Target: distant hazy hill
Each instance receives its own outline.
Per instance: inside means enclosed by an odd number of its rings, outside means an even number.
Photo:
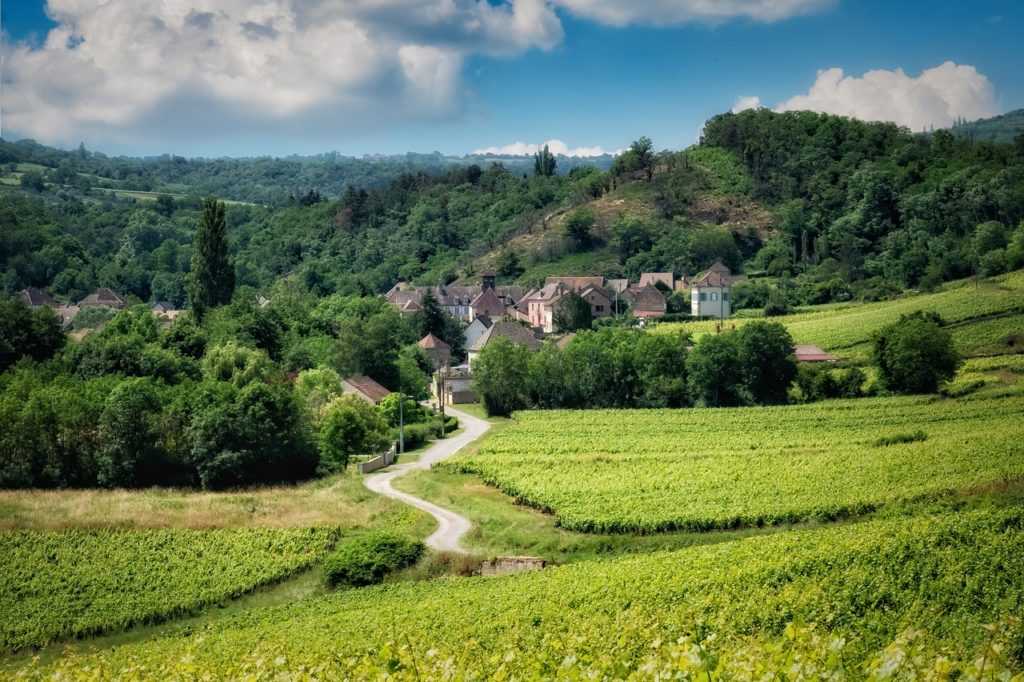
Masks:
[[[440,175],[455,167],[476,164],[484,168],[498,162],[517,175],[533,173],[533,157],[481,155],[447,156],[437,152],[384,155],[346,156],[336,152],[305,156],[229,158],[187,158],[171,155],[141,157],[109,156],[83,148],[72,151],[58,149],[27,140],[11,142],[0,139],[0,165],[14,171],[17,164],[33,164],[53,171],[64,165],[72,171],[90,175],[101,185],[124,190],[181,194],[214,195],[228,199],[272,205],[287,204],[289,197],[315,190],[327,197],[336,198],[349,186],[368,189],[386,187],[402,174]],[[557,157],[559,174],[563,174],[581,166],[595,166],[603,170],[609,169],[615,157],[605,155],[600,157]]]
[[[954,125],[953,132],[958,135],[978,141],[1013,142],[1016,136],[1024,134],[1024,109],[1018,109],[996,117]]]

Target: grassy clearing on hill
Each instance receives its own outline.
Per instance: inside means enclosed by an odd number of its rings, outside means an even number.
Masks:
[[[840,518],[861,514],[896,500],[1024,476],[1024,445],[1020,438],[1020,415],[1024,413],[1024,394],[1017,385],[976,391],[958,399],[929,396],[845,400],[793,406],[721,409],[548,411],[518,413],[511,424],[489,435],[475,453],[460,455],[441,466],[453,471],[474,474],[521,502],[554,514],[562,527],[587,532],[616,533],[702,530]],[[880,447],[877,439],[924,431],[925,440]]]
[[[831,304],[807,311],[771,319],[785,324],[797,343],[814,344],[845,357],[864,357],[870,352],[869,343],[873,333],[902,316],[919,310],[938,312],[951,327],[958,346],[967,354],[988,354],[1016,349],[1004,343],[1009,335],[1024,333],[1024,270],[977,282],[967,281],[952,283],[936,293],[915,295],[893,300],[870,303]],[[655,333],[673,332],[682,329],[697,335],[713,331],[717,323],[712,321],[661,324],[654,328]],[[727,326],[741,326],[749,319],[737,317],[726,321]]]
[[[286,577],[318,561],[338,538],[338,530],[325,528],[298,530],[263,529],[205,530],[68,530],[56,532],[18,531],[0,533],[0,649],[11,651],[28,646],[39,646],[59,638],[80,637],[124,628],[138,623],[162,621],[250,591],[257,587]]]
[[[986,624],[998,622],[1024,599],[1024,522],[1018,509],[990,510],[885,520],[777,534],[643,556],[578,563],[515,576],[397,583],[321,596],[285,606],[253,610],[211,623],[198,632],[170,631],[165,636],[84,656],[67,655],[53,665],[28,664],[22,673],[28,680],[58,673],[66,679],[212,678],[217,679],[349,678],[354,679],[570,679],[643,677],[688,672],[704,679],[733,678],[749,667],[783,670],[804,663],[838,674],[890,666],[907,675],[938,664],[969,669],[975,659],[986,654],[988,671],[1019,668],[1012,646],[995,650]],[[1008,636],[1011,644],[1022,635],[1017,623]]]
[[[297,528],[325,526],[353,529],[381,526],[408,528],[415,534],[430,528],[430,517],[407,506],[375,494],[364,488],[360,475],[350,470],[343,474],[294,486],[277,486],[225,492],[207,492],[183,489],[105,490],[0,490],[0,529],[127,528],[223,528],[246,527]]]

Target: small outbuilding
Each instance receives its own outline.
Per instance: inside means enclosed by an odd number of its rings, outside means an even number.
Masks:
[[[430,332],[417,343],[430,360],[435,370],[439,368],[450,364],[451,358],[451,347],[445,342]]]
[[[343,393],[348,394],[355,395],[374,405],[378,404],[392,392],[382,386],[371,378],[363,375],[354,375],[343,379],[342,384]]]

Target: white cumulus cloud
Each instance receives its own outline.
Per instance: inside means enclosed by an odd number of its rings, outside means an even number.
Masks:
[[[498,4],[473,0],[118,0],[48,0],[47,12],[57,24],[41,46],[4,45],[6,128],[47,142],[74,143],[79,139],[124,141],[132,135],[152,139],[220,132],[249,127],[278,133],[280,125],[331,130],[397,118],[426,118],[449,115],[458,108],[463,62],[470,55],[508,56],[532,49],[550,50],[564,39],[560,20],[547,0],[512,0]]]
[[[637,24],[664,26],[696,22],[719,23],[736,19],[745,19],[762,22],[773,22],[818,11],[835,4],[835,0],[598,0],[553,0],[559,5],[579,16],[614,26]]]
[[[902,69],[869,71],[861,76],[845,75],[841,68],[831,68],[819,71],[816,80],[807,93],[795,96],[777,105],[776,111],[808,110],[848,116],[868,121],[891,121],[917,131],[930,127],[949,127],[959,116],[971,120],[995,115],[997,111],[994,88],[988,78],[974,67],[948,61],[940,65],[923,71],[916,77],[907,75]]]
[[[760,108],[762,104],[759,96],[739,96],[731,108],[732,113],[739,113],[746,110]]]
[[[488,154],[504,156],[518,156],[535,154],[547,145],[551,154],[576,157],[594,157],[606,154],[614,154],[619,152],[606,151],[600,146],[570,148],[565,142],[557,139],[552,139],[539,144],[520,142],[516,142],[501,146],[494,146],[473,150],[472,155],[484,155]]]

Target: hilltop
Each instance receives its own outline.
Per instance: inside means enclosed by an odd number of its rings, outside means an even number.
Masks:
[[[995,117],[957,124],[953,126],[952,131],[958,136],[981,142],[1013,143],[1019,135],[1024,134],[1024,109],[1018,109]]]

